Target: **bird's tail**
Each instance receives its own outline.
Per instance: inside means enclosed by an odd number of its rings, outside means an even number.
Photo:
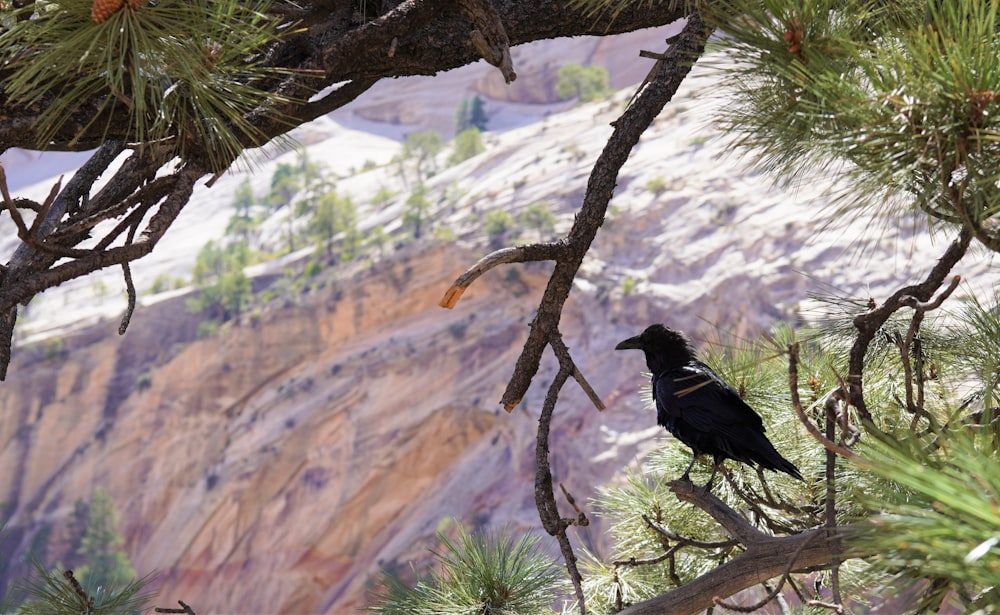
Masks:
[[[796,466],[776,452],[774,454],[777,458],[772,466],[764,466],[770,468],[770,469],[783,472],[799,480],[803,480],[802,476]]]
[[[771,470],[783,472],[799,480],[803,480],[802,476],[797,467],[779,454],[777,451],[772,448],[767,454],[761,455],[757,462],[763,467]]]

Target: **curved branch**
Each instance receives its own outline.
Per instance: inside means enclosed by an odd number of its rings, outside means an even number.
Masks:
[[[855,317],[852,322],[858,333],[850,352],[849,363],[849,373],[846,379],[848,402],[857,409],[862,420],[872,421],[864,399],[862,377],[865,355],[872,340],[878,331],[894,312],[907,304],[912,299],[903,299],[910,296],[918,301],[929,301],[934,292],[940,287],[954,266],[965,255],[972,238],[972,232],[967,228],[963,227],[958,236],[949,246],[937,263],[922,282],[901,288],[891,295],[883,304]]]
[[[550,260],[558,261],[565,254],[567,245],[563,242],[533,244],[503,248],[486,255],[478,261],[455,281],[439,302],[440,306],[449,309],[454,308],[467,288],[484,273],[502,264],[520,263]]]
[[[515,407],[525,395],[539,366],[543,350],[558,326],[562,310],[582,261],[603,222],[620,170],[627,160],[634,145],[673,95],[701,53],[712,30],[697,12],[693,12],[677,41],[665,55],[665,60],[633,103],[614,124],[614,130],[591,172],[583,202],[567,237],[566,255],[557,262],[530,328],[529,334],[501,400],[502,405],[508,409]]]
[[[854,452],[839,445],[819,431],[803,410],[798,392],[798,374],[799,346],[797,342],[788,346],[789,362],[788,372],[789,376],[789,387],[793,409],[800,421],[812,437],[829,451],[846,458],[852,458],[856,456]],[[837,394],[835,390],[831,395]]]
[[[561,517],[554,495],[553,482],[549,460],[549,437],[551,421],[560,390],[572,373],[572,367],[560,360],[560,368],[549,387],[539,419],[536,444],[535,495],[536,506],[543,528],[551,535],[557,538],[570,577],[575,589],[581,615],[586,613],[581,577],[577,564],[577,559],[565,531],[572,522]]]

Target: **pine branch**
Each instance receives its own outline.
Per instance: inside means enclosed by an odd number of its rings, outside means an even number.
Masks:
[[[972,233],[964,227],[922,282],[898,289],[881,305],[873,307],[868,311],[854,317],[853,324],[857,331],[857,335],[850,351],[849,362],[849,373],[846,379],[848,400],[857,410],[863,420],[871,421],[872,417],[865,402],[862,379],[864,361],[868,348],[878,331],[895,312],[915,300],[919,302],[927,302],[942,285],[952,269],[965,254],[972,239]]]
[[[691,482],[678,480],[670,483],[670,489],[682,500],[690,503],[707,513],[745,547],[745,551],[730,561],[669,592],[629,607],[622,611],[622,615],[659,615],[667,612],[673,615],[692,615],[714,607],[718,598],[730,596],[742,590],[780,576],[784,577],[793,572],[807,572],[828,568],[838,552],[835,541],[841,529],[820,528],[778,538],[764,533],[749,524],[742,516],[711,493],[696,487]]]

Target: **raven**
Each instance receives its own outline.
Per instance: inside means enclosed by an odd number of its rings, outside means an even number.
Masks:
[[[717,468],[727,458],[785,473],[801,480],[801,475],[797,468],[778,453],[766,436],[762,419],[739,395],[705,364],[698,360],[695,351],[684,335],[661,324],[653,324],[639,335],[620,342],[614,349],[639,349],[644,352],[648,368],[652,374],[652,389],[657,411],[657,422],[693,451],[694,455],[682,478],[689,480],[688,475],[698,455],[711,454],[714,458],[712,474],[705,488],[710,488]]]

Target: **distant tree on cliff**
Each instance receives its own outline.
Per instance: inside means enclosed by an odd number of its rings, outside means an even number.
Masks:
[[[456,112],[456,134],[460,133],[471,128],[474,128],[484,133],[487,129],[488,117],[485,112],[485,104],[483,100],[480,96],[476,95],[472,99],[466,98],[462,99]]]
[[[353,200],[347,195],[340,195],[332,189],[317,199],[313,212],[307,223],[307,229],[311,237],[315,239],[325,252],[328,258],[332,258],[335,253],[335,239],[339,238],[337,244],[342,255],[347,258],[351,258],[356,250],[360,241],[360,236],[357,226],[357,211]]]
[[[227,234],[237,234],[249,245],[250,241],[250,234],[257,225],[252,214],[256,201],[252,188],[248,180],[244,180],[237,189],[234,195],[232,204],[235,211],[228,224],[226,230]]]
[[[81,540],[77,555],[84,563],[75,570],[76,575],[85,584],[92,587],[107,586],[121,586],[127,584],[137,576],[127,554],[123,551],[124,541],[119,529],[119,518],[114,506],[114,501],[105,489],[98,487],[94,492],[90,501],[87,527]]]
[[[243,241],[224,243],[209,241],[202,247],[197,256],[193,272],[193,282],[199,293],[197,298],[189,300],[187,308],[191,311],[205,313],[209,318],[219,321],[226,321],[240,314],[246,307],[252,297],[252,287],[243,270],[255,260],[255,255]]]
[[[119,529],[119,518],[110,494],[99,486],[93,493],[89,502],[81,500],[77,501],[72,519],[70,546],[74,548],[70,558],[79,564],[72,570],[60,566],[51,572],[43,567],[39,558],[32,558],[33,575],[16,581],[14,594],[22,600],[15,612],[19,615],[76,615],[81,614],[132,615],[146,610],[152,594],[145,590],[151,577],[138,578],[124,549],[124,540]]]
[[[518,221],[525,226],[536,230],[539,240],[542,240],[547,233],[551,233],[555,229],[556,218],[547,202],[542,201],[529,204],[524,210],[518,214]]]
[[[443,149],[444,144],[439,133],[433,130],[407,134],[403,149],[404,159],[413,160],[418,184],[421,183],[437,172],[436,156]]]
[[[403,225],[413,229],[413,235],[414,239],[420,239],[425,231],[430,208],[431,204],[428,198],[426,185],[419,183],[412,191],[406,200],[402,221]]]
[[[472,127],[462,131],[455,136],[453,145],[454,149],[448,160],[449,164],[457,164],[464,161],[485,151],[485,147],[482,140],[479,128]]]
[[[573,63],[562,66],[558,71],[558,80],[556,84],[556,91],[561,99],[577,98],[579,102],[590,102],[605,96],[610,92],[608,71],[600,65],[593,65],[586,67]]]

